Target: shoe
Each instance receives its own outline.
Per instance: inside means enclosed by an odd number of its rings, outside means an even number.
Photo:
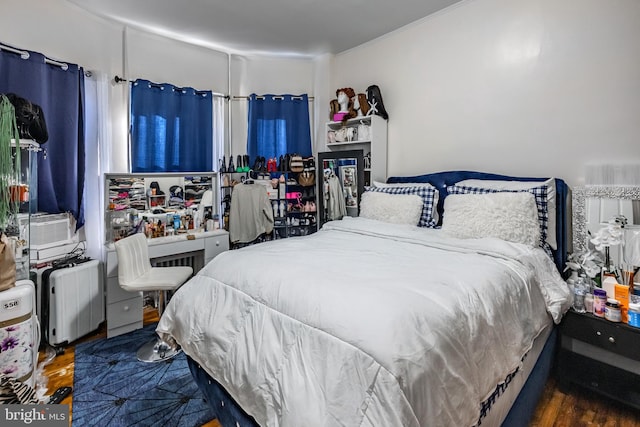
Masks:
[[[272,207],[274,219],[278,217],[278,203],[276,202],[272,202]]]
[[[286,205],[284,201],[280,201],[279,206],[279,217],[284,217],[286,213]]]
[[[250,159],[249,155],[244,155],[244,164],[245,172],[249,172],[251,170],[249,164],[250,166]]]
[[[280,172],[284,171],[284,166],[283,162],[284,160],[282,155],[279,156],[278,166],[277,170]]]
[[[284,162],[283,167],[283,172],[290,171],[290,155],[286,153],[283,159]]]
[[[244,172],[244,170],[243,159],[241,155],[237,155],[237,159],[236,168],[237,172]]]
[[[223,187],[230,187],[229,176],[225,174],[223,178]]]
[[[253,165],[252,170],[257,173],[261,172],[260,171],[260,156],[257,156]]]
[[[385,109],[379,87],[376,85],[372,85],[367,88],[367,96],[368,102],[371,108],[372,113],[380,116],[386,120],[388,120],[388,115]]]
[[[233,158],[231,155],[230,157],[228,169],[228,172],[232,173],[236,172],[235,167],[233,162]]]
[[[219,169],[219,173],[226,173],[226,164],[225,156],[223,156],[222,160],[221,160]]]

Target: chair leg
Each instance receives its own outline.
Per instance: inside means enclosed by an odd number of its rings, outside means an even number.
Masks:
[[[181,348],[178,346],[173,346],[163,340],[158,335],[157,337],[143,345],[137,352],[137,357],[139,361],[146,362],[157,362],[170,359],[176,356],[181,352]],[[161,317],[164,311],[166,302],[166,291],[159,291],[158,312],[159,316]]]

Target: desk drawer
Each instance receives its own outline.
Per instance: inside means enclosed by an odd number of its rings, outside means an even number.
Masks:
[[[118,277],[108,277],[107,280],[107,304],[110,304],[129,299],[138,297],[142,296],[140,291],[134,292],[130,292],[125,290],[119,286]]]
[[[569,311],[560,325],[562,334],[624,356],[636,360],[640,360],[640,329],[631,327],[625,324],[610,322],[604,319],[587,314],[584,315]]]
[[[136,321],[142,322],[143,313],[142,309],[143,303],[142,296],[138,296],[134,298],[107,305],[107,310],[108,328],[112,329],[131,323],[138,322]]]
[[[211,237],[206,238],[205,243],[205,252],[204,256],[205,260],[205,264],[218,255],[223,252],[229,250],[229,239],[227,234]]]
[[[115,251],[108,251],[107,253],[106,272],[106,277],[117,277],[118,271],[118,264],[117,255]]]

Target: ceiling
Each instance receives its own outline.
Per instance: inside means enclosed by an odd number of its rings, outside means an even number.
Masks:
[[[262,53],[307,56],[342,52],[385,34],[447,7],[462,0],[226,0],[66,0],[93,14],[161,35],[231,53]]]

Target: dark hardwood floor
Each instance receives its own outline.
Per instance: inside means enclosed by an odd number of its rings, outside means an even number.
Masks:
[[[581,427],[585,426],[620,427],[640,427],[640,412],[611,400],[599,396],[577,387],[561,388],[553,375],[547,383],[529,427]],[[61,386],[73,386],[75,344],[87,340],[105,337],[106,333],[103,329],[95,333],[83,338],[65,349],[64,353],[54,358],[44,369],[44,373],[48,380],[48,395]],[[145,309],[145,324],[158,320],[157,312],[152,309]],[[72,418],[72,394],[61,402],[69,405]],[[217,420],[212,420],[202,427],[221,427]]]

